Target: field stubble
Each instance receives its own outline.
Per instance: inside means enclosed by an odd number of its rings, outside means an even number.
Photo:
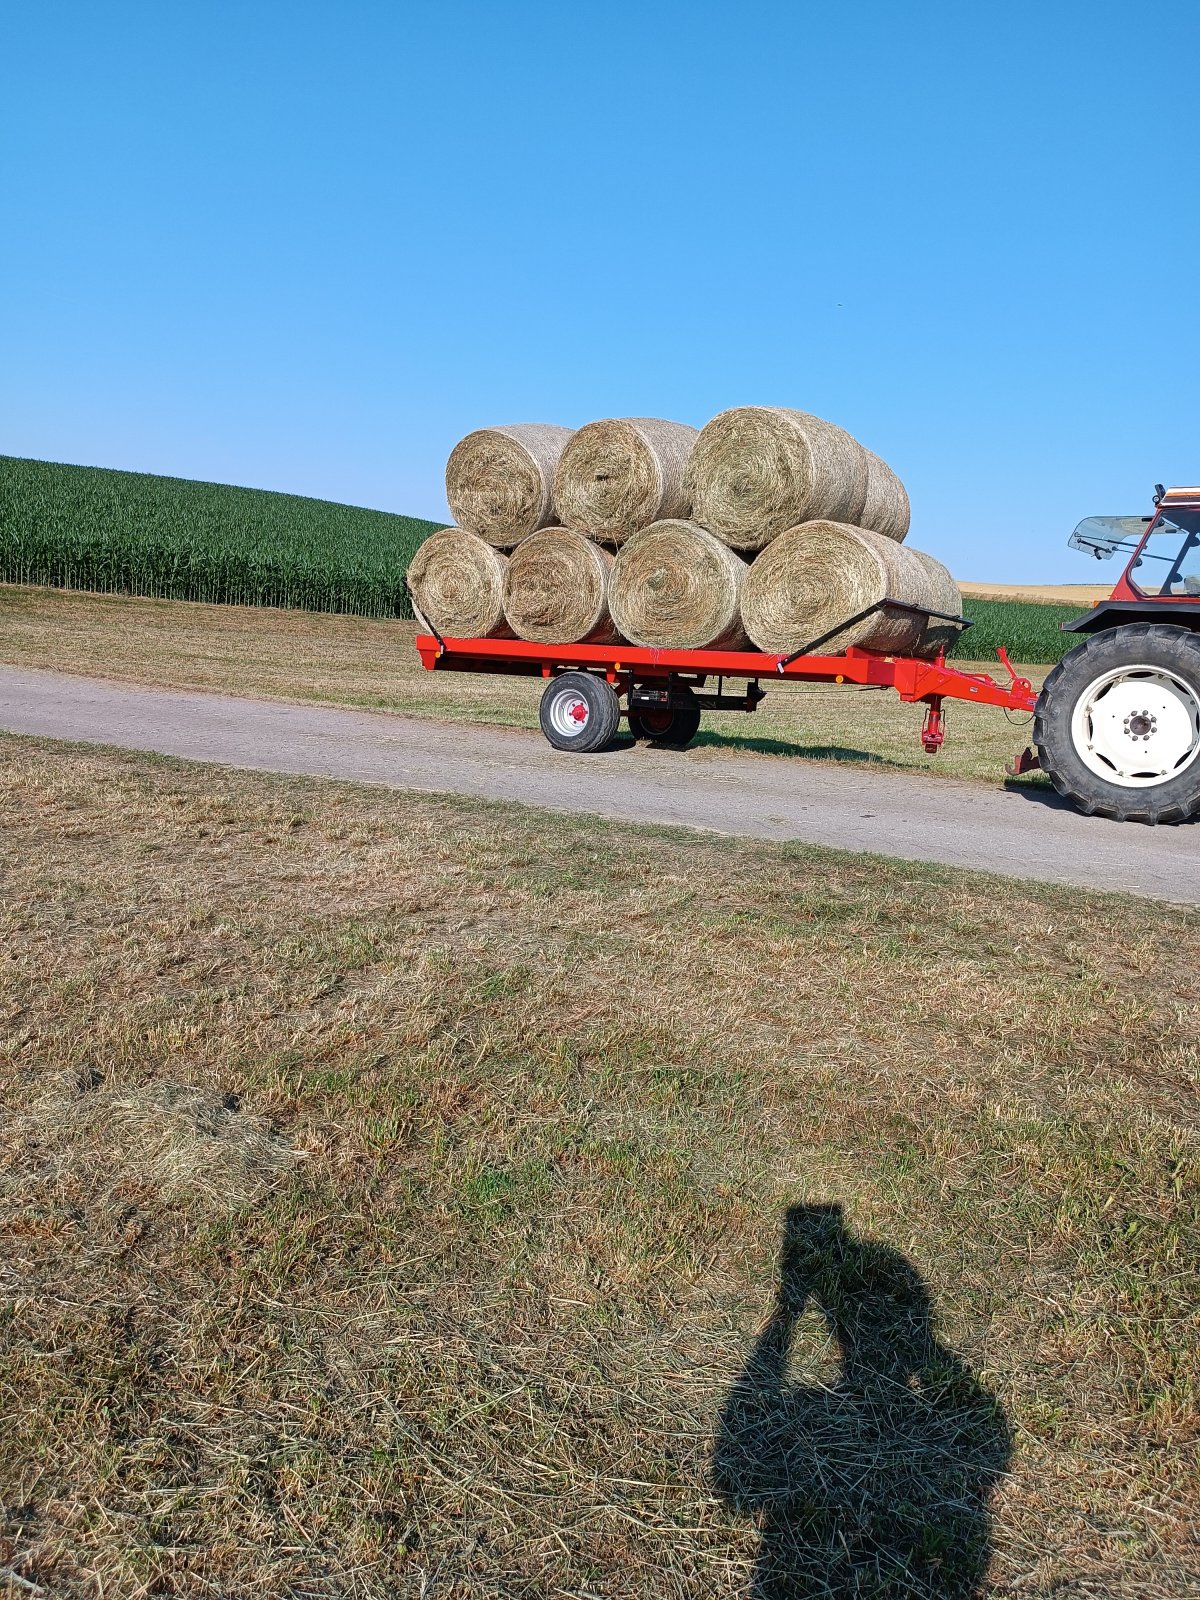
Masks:
[[[0,736],[0,1219],[0,1567],[54,1595],[543,1595],[732,1597],[786,1578],[790,1594],[966,1596],[988,1555],[992,1595],[1194,1595],[1197,1565],[1197,1009],[1200,921],[1189,911],[829,853],[219,770]]]

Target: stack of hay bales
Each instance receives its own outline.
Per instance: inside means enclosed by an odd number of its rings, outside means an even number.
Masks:
[[[850,646],[931,657],[953,640],[955,630],[928,613],[960,614],[961,598],[949,572],[931,557],[904,544],[911,512],[904,485],[886,464],[841,428],[810,414],[778,407],[741,407],[718,414],[702,431],[659,419],[623,418],[593,422],[575,432],[545,424],[478,430],[454,448],[447,470],[447,496],[457,524],[425,541],[409,572],[417,612],[442,633],[458,637],[514,636],[543,643],[615,642],[674,649],[724,648],[787,653],[829,633],[823,649],[831,653]]]

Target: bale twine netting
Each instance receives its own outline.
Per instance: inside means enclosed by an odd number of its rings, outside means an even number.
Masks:
[[[937,653],[927,616],[885,608],[843,628],[838,625],[882,601],[891,600],[919,607],[950,610],[954,607],[933,604],[934,595],[950,598],[931,569],[941,565],[874,531],[820,519],[785,530],[751,565],[742,593],[742,618],[749,637],[764,651],[784,653],[801,648],[836,629],[820,647],[823,653],[839,653],[851,645],[898,654]]]
[[[503,594],[507,558],[485,540],[457,526],[436,532],[423,541],[408,568],[408,583],[418,620],[432,626],[439,634],[460,638],[512,636],[504,615]]]
[[[609,576],[613,565],[613,555],[582,533],[559,526],[540,530],[520,543],[508,560],[503,589],[504,612],[510,628],[521,639],[543,643],[610,643],[619,638],[608,605]]]
[[[748,570],[747,564],[712,533],[690,521],[667,518],[632,535],[619,550],[611,573],[609,601],[612,616],[621,637],[647,648],[690,649],[714,648],[743,649],[747,643],[740,617],[741,592]]]
[[[572,430],[552,424],[519,424],[475,430],[453,448],[446,467],[446,494],[456,525],[472,532],[498,548],[511,547],[543,526],[554,524],[553,487],[555,469]]]
[[[870,529],[897,541],[904,541],[910,526],[910,504],[908,494],[901,480],[881,458],[862,446],[867,462],[867,491],[863,509],[856,525]]]
[[[684,485],[685,471],[699,431],[684,424],[654,418],[621,418],[592,422],[576,431],[561,453],[554,478],[554,501],[560,522],[604,542],[619,544],[635,532],[659,520],[687,518],[691,504]]]
[[[693,519],[734,549],[761,550],[786,529],[816,518],[857,525],[868,495],[868,463],[866,453],[854,438],[837,426],[803,412],[777,407],[739,407],[719,414],[702,429],[691,454],[684,481]]]

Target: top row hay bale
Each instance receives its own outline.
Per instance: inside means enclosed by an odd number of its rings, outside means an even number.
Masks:
[[[865,447],[861,447],[867,459],[868,472],[867,493],[858,525],[902,543],[910,529],[910,504],[907,492],[901,480],[883,460]]]
[[[560,521],[598,541],[618,545],[638,530],[663,519],[686,519],[691,505],[684,486],[685,472],[699,430],[663,419],[634,417],[593,421],[578,430],[563,449],[555,472],[554,499]]]
[[[693,519],[736,550],[761,550],[786,529],[815,519],[862,527],[869,516],[873,530],[898,541],[908,532],[908,500],[902,485],[888,467],[840,427],[809,414],[780,407],[739,407],[719,414],[699,433],[685,474],[685,491],[691,502]]]
[[[563,450],[572,435],[571,429],[552,424],[516,424],[476,430],[461,440],[452,451],[446,467],[446,496],[457,526],[474,533],[496,548],[510,548],[542,527],[555,524],[553,496],[554,474]]]

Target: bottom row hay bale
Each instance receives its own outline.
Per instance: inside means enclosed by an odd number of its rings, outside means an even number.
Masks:
[[[504,613],[510,628],[521,639],[544,643],[610,643],[619,638],[608,607],[609,575],[614,562],[611,554],[582,533],[554,526],[534,533],[517,547],[509,558],[503,586]]]
[[[945,568],[932,559],[874,531],[826,520],[814,520],[783,531],[752,564],[742,591],[742,621],[749,636],[763,651],[783,653],[799,649],[835,629],[820,649],[831,654],[853,646],[902,654],[917,651],[936,653],[938,634],[926,616],[886,608],[839,628],[839,624],[886,599],[933,610],[954,610],[957,591]]]
[[[746,648],[747,641],[740,617],[742,590],[749,569],[746,563],[719,539],[693,522],[665,518],[632,535],[621,547],[611,572],[609,606],[620,636],[636,645],[663,649]]]
[[[959,618],[962,612],[962,595],[948,568],[927,553],[914,548],[906,547],[908,555],[916,560],[922,571],[926,589],[921,603],[927,605],[930,611]],[[912,653],[923,658],[930,658],[952,647],[959,635],[960,630],[952,624],[930,616]]]
[[[503,595],[507,558],[483,539],[456,526],[434,533],[421,544],[408,570],[408,584],[418,619],[427,622],[440,634],[460,638],[513,636],[504,614]]]

